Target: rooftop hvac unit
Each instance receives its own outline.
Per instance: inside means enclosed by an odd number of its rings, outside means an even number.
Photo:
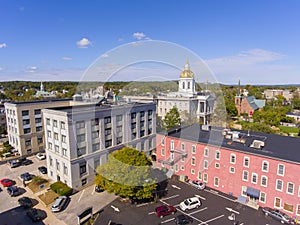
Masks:
[[[255,140],[254,140],[250,146],[250,147],[258,149],[262,149],[264,146],[264,142],[263,141]]]

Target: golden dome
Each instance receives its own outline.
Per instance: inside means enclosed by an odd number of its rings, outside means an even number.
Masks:
[[[186,62],[184,70],[182,72],[181,71],[180,78],[194,78],[194,74],[190,69],[189,64],[187,59],[187,62]]]

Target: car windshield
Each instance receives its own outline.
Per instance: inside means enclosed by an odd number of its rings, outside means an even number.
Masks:
[[[189,201],[187,200],[185,200],[184,203],[187,207],[189,205]]]
[[[61,198],[57,199],[56,199],[53,205],[54,209],[55,208],[59,206],[62,200]]]

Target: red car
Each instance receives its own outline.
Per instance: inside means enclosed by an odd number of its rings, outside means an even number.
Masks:
[[[161,218],[170,214],[174,214],[177,210],[173,206],[167,205],[164,205],[157,207],[155,210],[157,216]]]
[[[0,180],[0,184],[1,183],[3,187],[9,187],[13,185],[14,183],[14,181],[7,178],[3,178],[5,179]]]

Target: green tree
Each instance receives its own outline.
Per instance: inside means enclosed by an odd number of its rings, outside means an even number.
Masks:
[[[125,198],[136,199],[144,199],[151,198],[155,192],[156,188],[156,180],[151,177],[151,167],[152,163],[150,159],[144,153],[129,147],[125,147],[122,149],[109,154],[108,159],[106,164],[102,165],[97,168],[97,174],[95,178],[95,184],[111,193],[113,192],[118,195]]]
[[[181,124],[181,120],[180,115],[176,106],[172,106],[174,107],[166,114],[164,119],[163,120],[163,125],[166,130],[168,130],[177,126],[180,126]]]

